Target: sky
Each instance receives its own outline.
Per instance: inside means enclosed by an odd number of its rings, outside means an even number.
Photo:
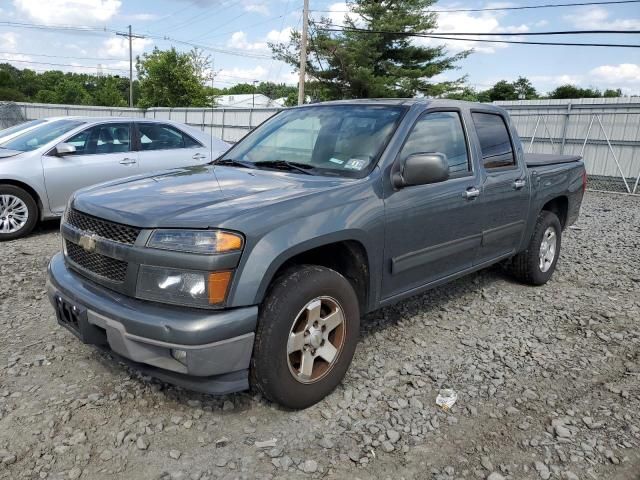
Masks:
[[[177,42],[189,42],[207,46],[213,59],[216,87],[227,87],[239,82],[266,81],[297,83],[297,76],[290,66],[272,59],[267,43],[287,40],[292,29],[301,29],[303,0],[0,0],[0,62],[7,61],[19,68],[29,68],[39,71],[54,69],[128,76],[128,39],[115,35],[114,30],[125,31],[130,23],[134,33],[146,36],[133,42],[134,56],[151,50],[156,46],[164,50],[173,45],[180,50],[190,50],[190,46]],[[625,94],[640,94],[640,49],[592,47],[483,44],[469,41],[419,40],[430,44],[444,43],[451,54],[470,48],[475,52],[458,63],[458,69],[438,76],[436,80],[450,80],[466,76],[469,84],[477,89],[485,89],[502,79],[511,81],[522,75],[529,78],[541,94],[562,84],[571,83],[586,87],[621,88]],[[438,32],[514,32],[513,40],[528,40],[517,33],[554,30],[617,29],[640,30],[640,3],[506,11],[454,12],[449,10],[563,3],[575,3],[576,0],[540,0],[520,2],[500,2],[441,0],[432,8],[446,11],[438,15]],[[541,41],[559,41],[639,44],[640,35],[614,35],[609,34],[534,38]],[[337,24],[341,23],[347,9],[345,3],[331,0],[310,0],[311,16],[329,16]],[[92,27],[83,31],[18,27],[7,23]]]

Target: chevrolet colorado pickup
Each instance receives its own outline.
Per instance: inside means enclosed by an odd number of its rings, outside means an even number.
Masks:
[[[345,376],[357,345],[360,316],[501,261],[525,284],[542,285],[550,279],[559,258],[562,232],[577,219],[586,184],[585,168],[579,156],[526,155],[507,113],[496,106],[441,100],[412,100],[340,101],[288,109],[269,119],[210,165],[174,169],[82,189],[70,199],[61,224],[64,251],[50,260],[47,288],[59,322],[86,343],[104,346],[150,375],[192,390],[218,394],[252,388],[288,408],[307,408],[331,392]]]

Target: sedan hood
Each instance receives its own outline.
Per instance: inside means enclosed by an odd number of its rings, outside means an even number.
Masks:
[[[77,193],[74,200],[74,208],[89,214],[116,222],[146,228],[202,228],[219,226],[246,211],[268,206],[278,202],[307,195],[348,182],[348,179],[301,175],[282,172],[218,166],[199,166],[162,172],[147,176],[140,176],[88,188]]]
[[[24,153],[21,151],[6,149],[1,149],[0,147],[0,159],[5,158],[13,157],[22,153]]]

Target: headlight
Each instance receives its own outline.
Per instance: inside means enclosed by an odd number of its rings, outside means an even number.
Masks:
[[[180,270],[169,268],[142,265],[139,270],[136,297],[143,299],[174,304],[205,307],[220,304],[225,301],[232,274],[232,271],[209,272]]]
[[[243,237],[237,234],[220,230],[172,230],[164,229],[154,231],[147,242],[148,247],[167,250],[206,254],[212,254],[232,252],[241,250],[243,246]]]

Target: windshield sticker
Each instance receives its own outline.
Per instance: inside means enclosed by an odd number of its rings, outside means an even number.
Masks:
[[[330,162],[335,163],[341,165],[345,162],[343,161],[333,157],[329,159]]]
[[[345,164],[344,168],[346,169],[361,170],[366,167],[368,161],[362,159],[352,158]]]

